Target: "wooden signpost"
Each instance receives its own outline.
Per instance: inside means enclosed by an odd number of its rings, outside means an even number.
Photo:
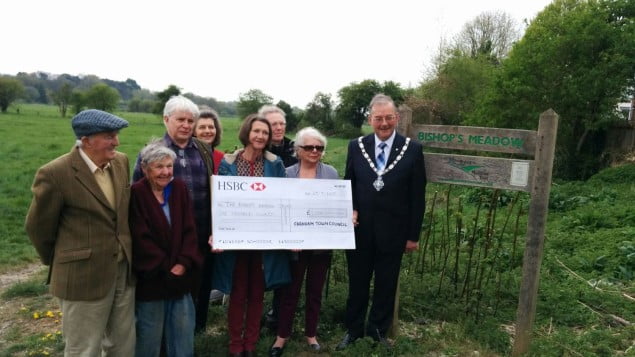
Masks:
[[[530,344],[532,327],[534,320],[546,221],[558,124],[558,115],[551,109],[540,114],[538,131],[474,127],[412,124],[412,111],[407,106],[401,106],[398,130],[401,134],[421,142],[425,148],[438,148],[460,150],[475,152],[493,152],[523,155],[531,159],[511,159],[468,155],[446,154],[424,152],[426,172],[428,182],[475,186],[529,192],[531,196],[529,207],[527,233],[523,264],[523,276],[520,290],[514,343],[512,355],[516,357],[527,352]],[[395,313],[392,330],[395,331],[397,318]]]

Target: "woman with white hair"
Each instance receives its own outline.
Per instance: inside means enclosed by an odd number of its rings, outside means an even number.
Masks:
[[[131,186],[130,212],[129,221],[132,238],[133,252],[132,267],[137,276],[135,316],[136,316],[136,356],[159,357],[163,339],[167,356],[193,356],[193,350],[195,319],[195,310],[191,292],[196,283],[197,272],[201,269],[203,258],[198,248],[192,203],[186,185],[183,181],[173,176],[173,170],[176,154],[164,144],[162,140],[158,139],[149,143],[140,153],[140,165],[145,176]]]
[[[321,348],[316,338],[318,320],[321,303],[321,298],[328,268],[330,264],[332,254],[330,250],[302,250],[297,255],[297,259],[291,261],[291,268],[292,280],[291,284],[283,288],[280,304],[277,338],[269,352],[269,356],[276,357],[282,355],[284,346],[291,333],[293,319],[299,298],[301,288],[306,274],[305,301],[305,336],[309,348],[314,351],[319,351]],[[338,173],[332,166],[325,164],[321,161],[324,154],[327,142],[326,137],[313,127],[308,127],[301,130],[296,134],[294,146],[295,152],[299,162],[285,170],[288,178],[314,179],[339,179]]]

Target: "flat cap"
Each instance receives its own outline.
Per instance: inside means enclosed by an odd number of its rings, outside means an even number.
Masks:
[[[72,122],[72,127],[76,137],[79,138],[102,132],[116,131],[126,127],[130,124],[125,120],[112,114],[100,110],[92,109],[82,111],[73,117]]]

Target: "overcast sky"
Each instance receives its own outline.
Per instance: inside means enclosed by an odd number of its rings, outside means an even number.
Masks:
[[[485,11],[505,11],[524,29],[523,19],[531,19],[552,1],[548,0],[452,0],[430,1],[418,0],[366,1],[328,0],[313,1],[291,0],[162,1],[128,0],[91,1],[87,0],[13,0],[2,4],[0,73],[14,75],[18,72],[46,71],[51,73],[90,74],[115,80],[135,79],[142,88],[159,91],[173,83],[186,92],[226,101],[237,100],[239,94],[255,87],[274,97],[275,101],[282,99],[295,106],[304,107],[318,91],[331,93],[335,100],[337,90],[349,83],[369,79],[398,81],[403,87],[416,86],[428,69],[442,39],[451,39],[467,23]]]

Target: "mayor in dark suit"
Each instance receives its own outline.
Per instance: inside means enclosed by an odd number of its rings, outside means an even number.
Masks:
[[[426,180],[422,145],[395,132],[400,117],[390,96],[379,94],[370,101],[368,122],[374,130],[372,134],[352,140],[349,144],[345,175],[345,179],[351,180],[353,200],[353,222],[355,226],[356,249],[346,251],[349,279],[349,288],[345,319],[347,332],[337,349],[343,349],[365,334],[380,343],[389,346],[385,336],[392,321],[396,289],[403,253],[418,250],[418,243],[425,207],[425,190]],[[366,317],[370,293],[370,284],[374,274],[374,285],[372,303],[366,324]]]
[[[135,282],[131,274],[132,247],[128,221],[130,191],[128,158],[115,150],[119,143],[118,130],[128,126],[128,122],[110,113],[92,109],[80,112],[72,119],[72,126],[78,143],[70,152],[42,166],[37,172],[32,186],[33,198],[26,218],[25,229],[43,263],[50,266],[50,293],[59,299],[62,315],[62,328],[65,344],[65,356],[133,356],[135,344],[134,313]]]

